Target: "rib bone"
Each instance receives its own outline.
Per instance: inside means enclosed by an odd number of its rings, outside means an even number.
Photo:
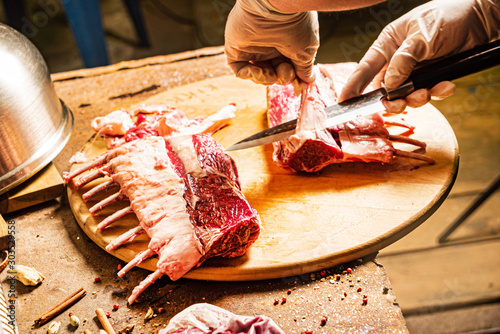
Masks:
[[[413,152],[411,152],[399,150],[396,149],[394,153],[395,156],[405,157],[413,159],[415,159],[427,162],[432,165],[433,164],[435,164],[435,160],[432,158],[425,155]]]
[[[131,304],[135,301],[138,296],[150,285],[154,283],[155,281],[163,276],[163,274],[159,269],[154,272],[146,277],[139,285],[134,288],[131,295],[128,299],[128,303]]]
[[[124,267],[118,272],[118,277],[122,277],[132,268],[138,265],[148,258],[155,255],[157,253],[149,249],[139,253],[135,256],[133,260],[132,260]]]
[[[91,198],[112,188],[115,187],[120,186],[115,182],[111,180],[110,180],[100,184],[88,191],[82,195],[82,199],[86,202],[91,199]]]
[[[106,207],[116,202],[125,198],[120,191],[102,200],[93,206],[89,209],[89,212],[93,215],[99,211],[100,211]]]
[[[106,246],[106,251],[111,252],[125,243],[133,240],[137,237],[145,233],[146,232],[141,226],[137,226],[137,227],[131,229],[118,237],[111,242]]]
[[[131,207],[129,207],[131,206],[124,208],[117,211],[107,217],[99,223],[97,227],[101,231],[102,231],[110,224],[124,217],[129,214],[133,213],[133,211]]]

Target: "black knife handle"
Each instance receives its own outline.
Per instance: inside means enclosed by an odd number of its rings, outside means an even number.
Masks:
[[[407,82],[400,87],[402,88],[409,83],[413,83],[413,91],[424,88],[429,89],[443,81],[450,81],[500,65],[500,40],[482,45],[474,48],[436,61],[429,64],[417,66],[410,76]],[[409,93],[407,89],[399,89],[388,92],[388,99],[391,100],[404,97]]]

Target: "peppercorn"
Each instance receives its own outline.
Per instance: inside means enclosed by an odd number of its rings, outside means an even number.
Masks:
[[[351,274],[352,273],[352,269],[351,268],[347,268],[347,273]]]
[[[94,278],[94,282],[97,283],[101,281],[101,280],[99,276],[98,276]]]
[[[119,305],[118,304],[114,304],[113,306],[113,310],[118,310],[119,309]]]

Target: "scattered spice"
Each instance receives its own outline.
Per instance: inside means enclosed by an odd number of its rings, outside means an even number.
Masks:
[[[132,333],[132,329],[133,330],[135,326],[134,324],[129,324],[131,325],[128,325],[120,330],[119,331],[118,333],[121,334],[127,334]]]
[[[94,278],[94,282],[97,283],[101,281],[101,280],[99,276],[98,276]]]
[[[113,328],[109,320],[107,319],[110,317],[110,313],[108,312],[105,313],[103,309],[101,308],[99,308],[95,310],[95,312],[99,321],[101,324],[105,332],[109,334],[114,334],[116,333]]]
[[[287,299],[286,297],[282,297],[281,300],[281,302],[282,304],[286,303]]]
[[[149,307],[147,312],[144,318],[145,320],[149,320],[149,319],[153,318],[154,314],[154,312],[152,308],[150,307]]]
[[[326,270],[321,270],[320,273],[321,276],[326,276],[327,273]]]
[[[113,306],[113,310],[118,310],[119,309],[119,305],[118,304],[114,304]]]
[[[275,298],[274,301],[274,305],[280,304],[279,303],[279,298]]]
[[[120,264],[118,264],[117,269],[120,270],[122,269],[122,265]]]
[[[158,309],[158,313],[160,314],[165,312],[165,309],[161,307]]]
[[[321,319],[321,323],[320,321],[321,326],[324,326],[326,323],[328,319],[328,317],[324,315]]]
[[[79,318],[75,316],[73,312],[70,312],[69,315],[69,319],[71,326],[78,327],[80,324],[80,322]]]
[[[347,273],[351,274],[352,272],[352,268],[347,268]]]
[[[289,295],[291,294],[291,290],[289,288],[287,291],[288,296]]]
[[[346,293],[348,292],[344,292],[344,295],[346,298],[348,294]]]
[[[357,292],[361,292],[362,290],[362,288],[360,287],[358,287]]]
[[[306,330],[305,329],[304,334],[313,334],[313,331],[311,330]]]
[[[367,295],[364,295],[363,298],[363,305],[366,305],[368,303],[368,299]]]
[[[44,324],[67,309],[86,295],[86,291],[82,288],[80,288],[67,297],[62,301],[40,316],[36,319],[34,321],[37,326],[40,326]]]

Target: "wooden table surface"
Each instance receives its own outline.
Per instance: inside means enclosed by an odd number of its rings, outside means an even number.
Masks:
[[[360,332],[407,332],[404,319],[385,271],[373,254],[358,260],[314,273],[271,280],[232,282],[223,282],[183,279],[173,282],[163,277],[147,290],[134,305],[127,305],[126,298],[134,288],[149,272],[138,268],[133,270],[123,279],[117,277],[118,265],[124,265],[122,261],[106,253],[87,236],[76,222],[65,195],[59,199],[5,215],[4,219],[9,223],[15,222],[16,236],[15,263],[34,267],[45,276],[44,282],[36,287],[26,287],[18,282],[15,292],[15,304],[19,333],[46,333],[48,324],[33,328],[33,320],[82,286],[87,292],[87,296],[55,319],[62,323],[59,333],[80,333],[87,329],[96,334],[101,327],[95,315],[95,309],[100,308],[111,313],[110,321],[117,331],[129,324],[135,324],[134,333],[155,333],[165,325],[172,316],[194,303],[208,302],[242,315],[268,315],[288,333],[299,333],[311,328],[315,333]],[[179,54],[126,62],[95,69],[87,69],[56,74],[52,76],[57,93],[73,112],[75,119],[75,127],[69,143],[53,162],[61,173],[69,169],[69,158],[84,145],[92,134],[89,120],[118,108],[132,105],[172,88],[201,80],[230,74],[222,49],[218,47]],[[144,319],[148,307],[165,308],[165,312],[148,321]],[[83,323],[76,330],[69,325],[69,310],[78,316]],[[1,284],[6,295],[11,288],[5,270]],[[324,327],[319,324],[324,314],[330,318]],[[284,297],[286,301],[275,304],[273,300]],[[367,305],[362,302],[364,294],[368,299]],[[94,283],[94,277],[100,277],[100,283]],[[113,311],[113,304],[119,305],[119,310]],[[352,268],[352,274],[347,273],[347,268]]]

